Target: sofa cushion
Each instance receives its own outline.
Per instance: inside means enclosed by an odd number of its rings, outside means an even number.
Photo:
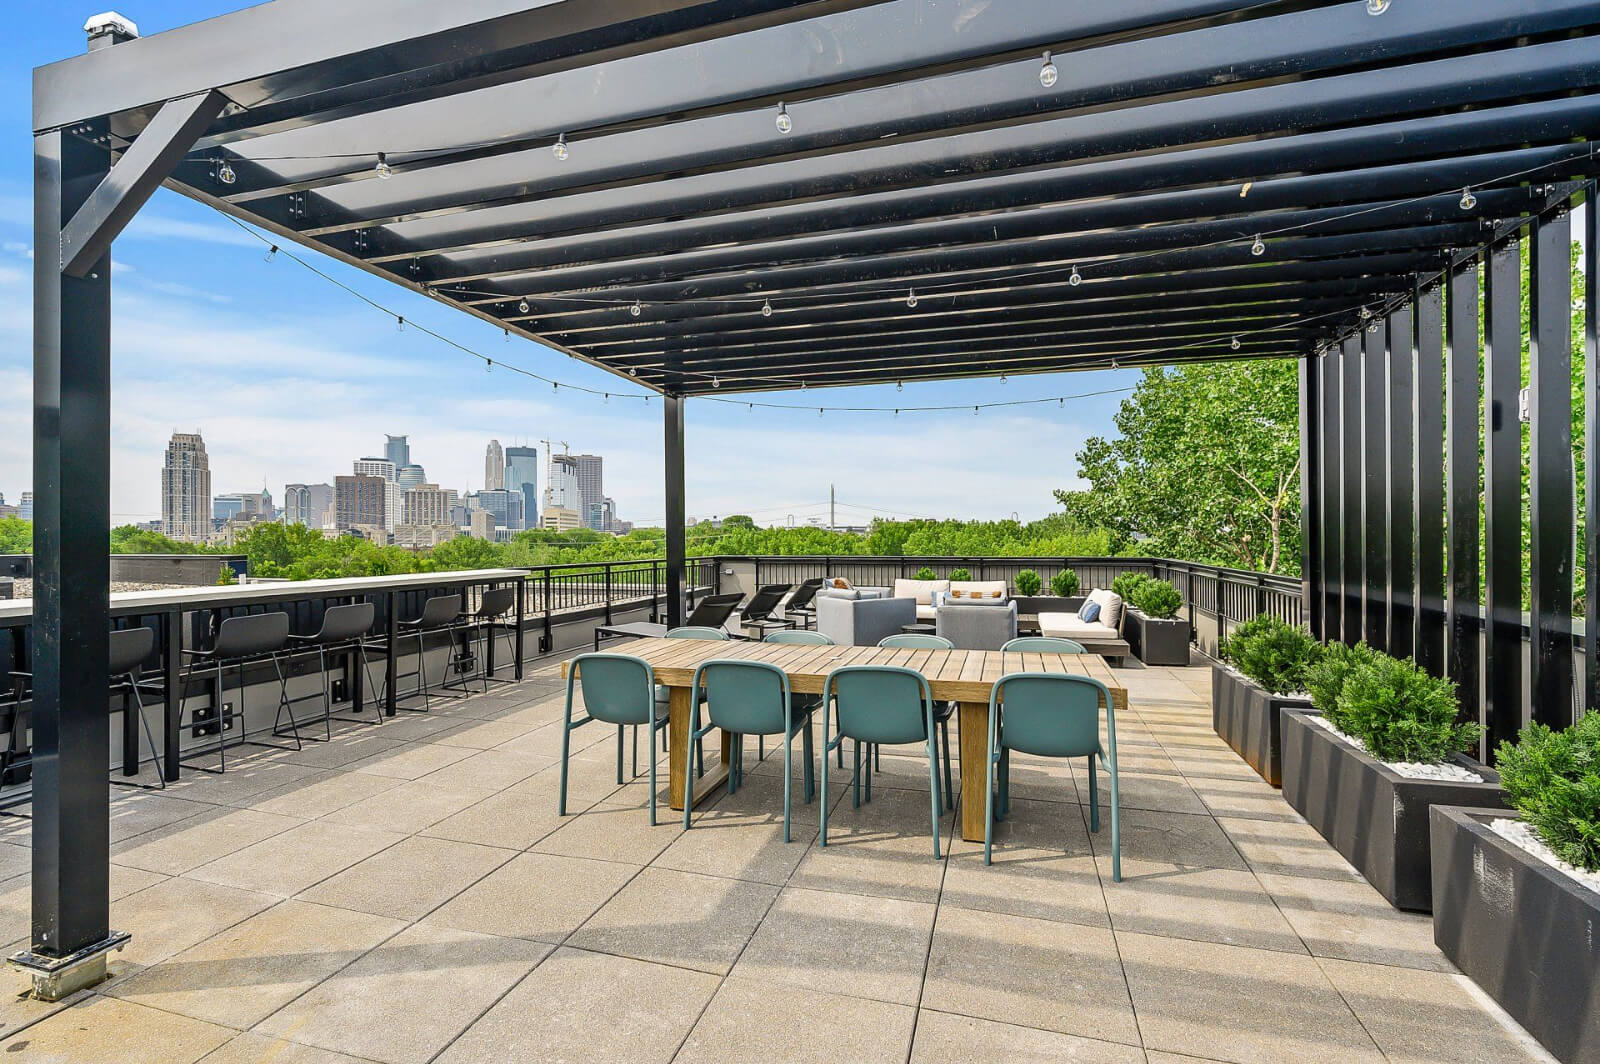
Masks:
[[[1112,641],[1121,639],[1115,629],[1102,623],[1082,621],[1073,613],[1040,613],[1038,620],[1041,635],[1097,642]]]
[[[826,585],[837,590],[852,590],[854,585],[849,581],[842,577],[832,577],[825,580]]]
[[[949,585],[949,592],[945,603],[978,601],[991,605],[1000,605],[1008,601],[1006,581],[951,581]]]
[[[933,605],[933,593],[950,590],[950,580],[930,580],[896,579],[893,584],[892,597],[913,597],[919,606]]]
[[[862,597],[860,590],[852,588],[847,590],[839,589],[826,585],[819,588],[816,594],[817,598],[837,598],[851,600],[855,600]]]
[[[1098,603],[1101,607],[1099,621],[1113,629],[1119,629],[1124,606],[1121,596],[1109,590],[1095,589],[1090,592],[1088,597],[1090,601]]]
[[[918,621],[931,621],[936,618],[937,610],[935,606],[930,604],[928,605],[918,604],[916,607],[916,614]]]

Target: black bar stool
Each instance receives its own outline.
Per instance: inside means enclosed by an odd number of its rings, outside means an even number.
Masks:
[[[464,626],[468,632],[469,646],[475,644],[481,647],[478,676],[486,693],[489,682],[514,683],[514,680],[504,680],[492,675],[489,668],[489,641],[498,636],[507,640],[513,660],[515,656],[514,624],[508,624],[502,619],[515,608],[515,588],[490,588],[482,593],[478,608],[465,619]]]
[[[191,658],[179,683],[185,695],[180,706],[180,721],[187,702],[187,688],[197,672],[214,672],[215,696],[210,719],[191,717],[190,725],[200,735],[210,728],[216,728],[219,766],[216,770],[198,766],[203,771],[219,774],[225,771],[225,733],[233,718],[238,719],[241,738],[235,745],[253,745],[282,749],[287,747],[247,739],[245,666],[258,661],[271,660],[280,686],[279,702],[273,728],[273,735],[282,736],[281,721],[287,711],[296,749],[301,749],[301,740],[288,699],[286,679],[281,666],[281,657],[289,641],[289,616],[281,611],[229,617],[221,621],[212,648],[205,650],[184,650]],[[224,684],[224,670],[228,667],[237,667],[240,681],[238,711],[232,714],[226,712],[221,698]]]
[[[457,653],[454,641],[454,634],[461,629],[463,596],[458,593],[427,598],[420,616],[410,620],[401,620],[398,625],[404,638],[415,636],[417,643],[417,668],[410,672],[396,674],[396,681],[414,676],[418,679],[418,688],[396,698],[409,698],[421,695],[424,703],[423,708],[399,707],[414,712],[429,712],[431,708],[430,690],[426,674],[425,638],[429,633],[449,632],[451,636],[453,660]],[[367,649],[387,649],[382,642],[368,642]],[[447,682],[441,681],[441,689]]]
[[[165,692],[163,686],[141,680],[143,663],[149,658],[155,647],[155,631],[147,626],[113,630],[109,634],[109,669],[112,695],[121,695],[120,712],[124,714],[123,733],[123,775],[136,777],[141,762],[137,748],[138,731],[142,731],[148,745],[151,762],[156,765],[158,785],[148,785],[113,779],[113,783],[145,789],[165,789],[166,783],[161,767],[160,754],[147,718],[142,693],[160,696]],[[135,731],[135,715],[139,727]]]
[[[331,740],[332,703],[327,674],[327,659],[330,654],[353,653],[356,667],[364,671],[368,686],[371,686],[371,672],[365,652],[364,639],[371,631],[376,615],[375,604],[368,602],[331,606],[325,610],[319,630],[311,635],[289,635],[290,657],[300,653],[317,653],[319,662],[320,692],[289,699],[290,704],[320,697],[324,707],[325,741]],[[377,713],[374,723],[382,724],[382,713]],[[360,722],[366,722],[355,718],[338,718]],[[353,711],[360,712],[362,707],[356,704]]]

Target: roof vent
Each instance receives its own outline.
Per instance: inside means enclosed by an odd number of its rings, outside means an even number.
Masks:
[[[104,12],[95,15],[86,20],[84,28],[88,36],[88,48],[92,51],[131,40],[139,36],[137,25],[134,21],[116,12]]]

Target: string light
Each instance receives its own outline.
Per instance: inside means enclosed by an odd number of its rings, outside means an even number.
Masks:
[[[1069,285],[1074,287],[1078,286],[1083,282],[1077,266],[1075,264],[1068,279]]]
[[[1366,7],[1366,12],[1371,16],[1379,16],[1385,13],[1390,7],[1390,0],[1367,0]]]
[[[273,262],[279,249],[277,245],[271,245],[266,253],[263,257],[263,261],[269,263]]]
[[[899,392],[903,390],[903,382],[896,380],[896,391]]]
[[[403,316],[396,315],[396,332],[404,332],[405,320]]]
[[[1359,316],[1361,320],[1366,321],[1372,317],[1372,312],[1369,307],[1362,305],[1359,310]]]
[[[642,304],[637,298],[629,309],[630,316],[637,318],[641,316],[642,312]]]
[[[914,288],[910,288],[905,301],[908,308],[915,308],[918,304],[918,300]]]
[[[519,301],[517,305],[518,313],[527,314],[530,309],[530,303],[524,298]]]
[[[485,368],[486,374],[490,373],[492,369],[493,363],[492,359],[485,357]]]
[[[510,343],[509,329],[503,330],[504,334],[504,342],[508,344]]]
[[[378,178],[385,180],[389,179],[393,176],[393,172],[392,168],[387,161],[386,153],[380,151],[377,155],[377,160],[375,168],[375,172]]]
[[[1049,89],[1056,85],[1059,75],[1058,67],[1054,64],[1050,51],[1044,51],[1043,56],[1043,64],[1038,75],[1040,83],[1044,88]]]
[[[1473,209],[1477,205],[1477,200],[1470,187],[1463,189],[1462,195],[1459,204],[1461,209],[1465,211]]]
[[[1232,336],[1230,343],[1230,348],[1236,351],[1240,349],[1241,345],[1239,338],[1236,336]]]
[[[1368,326],[1367,332],[1374,334],[1377,333],[1379,323],[1374,319]]]
[[[557,161],[564,162],[568,160],[570,156],[570,150],[566,141],[564,133],[561,133],[552,147],[552,152]]]
[[[773,310],[769,299],[764,299],[761,309],[762,316],[769,318],[772,316]]]
[[[1259,257],[1265,253],[1266,247],[1260,234],[1257,234],[1250,248],[1252,255]]]
[[[789,134],[793,128],[793,121],[788,112],[784,103],[780,102],[778,106],[778,112],[775,121],[776,128],[780,134]]]
[[[717,376],[713,375],[712,380],[712,387],[715,389],[720,387],[720,381]]]
[[[220,165],[217,171],[217,176],[221,183],[225,185],[233,185],[237,179],[237,175],[227,160],[223,160]]]
[[[1003,372],[999,378],[999,383],[1003,385],[1007,382],[1007,377]]]

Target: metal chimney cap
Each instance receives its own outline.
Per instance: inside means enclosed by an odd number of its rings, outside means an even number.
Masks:
[[[87,19],[84,25],[84,31],[92,36],[108,33],[112,33],[129,38],[137,38],[139,34],[137,25],[133,20],[114,11],[108,11],[94,15]]]

